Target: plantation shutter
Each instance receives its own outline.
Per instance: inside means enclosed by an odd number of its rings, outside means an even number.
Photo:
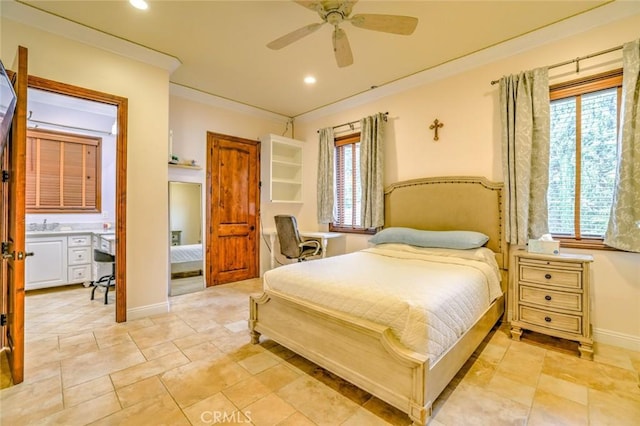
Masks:
[[[100,211],[100,154],[101,138],[37,130],[30,130],[27,135],[27,159],[26,200],[27,212],[50,213],[95,212]]]

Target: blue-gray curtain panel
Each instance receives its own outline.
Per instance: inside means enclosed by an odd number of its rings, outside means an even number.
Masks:
[[[384,186],[383,182],[384,172],[384,154],[383,141],[384,114],[378,112],[378,114],[360,119],[361,132],[360,145],[360,171],[361,193],[361,226],[365,228],[375,228],[384,226]]]
[[[619,150],[615,189],[610,217],[604,241],[609,246],[623,250],[635,252],[640,252],[640,100],[640,39],[623,45],[623,75],[621,123]]]
[[[528,238],[537,238],[548,232],[547,194],[549,175],[550,118],[548,68],[540,68],[500,78],[500,103],[502,130],[502,163],[505,193],[506,228],[505,233],[508,244],[526,245]]]
[[[327,224],[333,222],[334,198],[334,140],[334,131],[332,127],[319,130],[319,137],[318,175],[317,190],[317,221],[321,224]]]

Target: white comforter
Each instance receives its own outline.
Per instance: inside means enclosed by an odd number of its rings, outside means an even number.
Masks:
[[[264,289],[271,292],[286,294],[386,326],[390,327],[400,342],[410,349],[428,356],[433,363],[486,311],[492,301],[501,295],[500,274],[493,252],[485,248],[470,250],[428,249],[399,244],[382,244],[375,247],[344,255],[288,265],[264,273]]]

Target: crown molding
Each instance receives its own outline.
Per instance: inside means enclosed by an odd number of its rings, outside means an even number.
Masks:
[[[225,98],[214,95],[185,86],[170,82],[170,95],[179,97],[211,106],[225,109],[258,117],[285,122],[292,119],[287,116],[262,109]]]
[[[474,53],[433,67],[387,84],[294,117],[297,122],[309,122],[329,115],[339,113],[399,93],[424,85],[463,73],[475,68],[501,60],[590,30],[640,13],[640,1],[631,1],[619,0],[576,16]]]
[[[95,47],[166,70],[171,73],[181,65],[181,61],[175,57],[114,36],[80,24],[45,12],[23,3],[12,0],[1,0],[2,4],[2,17],[11,20],[88,45]]]

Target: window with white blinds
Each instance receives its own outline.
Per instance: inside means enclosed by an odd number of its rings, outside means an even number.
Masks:
[[[601,241],[606,230],[612,202],[618,151],[617,138],[621,97],[622,69],[554,86],[550,90],[551,129],[548,199],[549,229],[552,234],[567,241],[591,243]]]
[[[330,224],[329,229],[332,231],[347,232],[370,233],[372,231],[361,227],[361,196],[360,173],[360,133],[340,137],[335,139],[335,179],[334,222]]]
[[[26,180],[26,209],[28,213],[100,213],[101,142],[101,138],[42,130],[29,129],[27,133]]]

